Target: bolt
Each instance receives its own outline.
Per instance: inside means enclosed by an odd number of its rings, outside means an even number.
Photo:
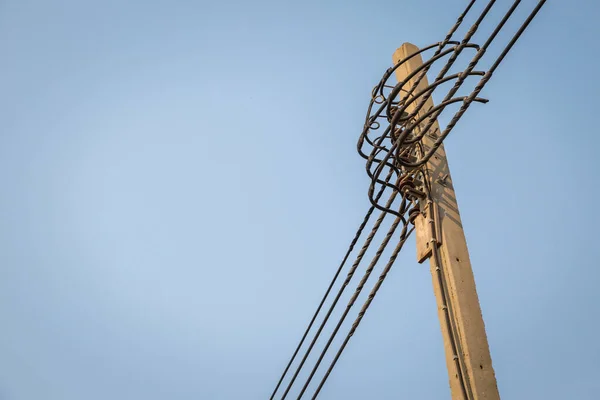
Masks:
[[[443,177],[438,179],[437,182],[444,186],[446,186],[448,184],[447,180],[449,176],[449,174],[445,174]]]

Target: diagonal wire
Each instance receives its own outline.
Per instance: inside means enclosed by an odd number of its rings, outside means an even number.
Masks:
[[[286,389],[281,399],[284,400],[288,394],[304,365],[308,357],[337,304],[346,287],[347,287],[355,272],[363,258],[380,226],[387,213],[383,211],[379,216],[374,225],[362,248],[360,250],[355,261],[348,273],[346,279],[337,294],[326,315],[302,359]],[[398,192],[392,192],[386,206],[391,207]]]
[[[402,219],[402,217],[396,217],[389,230],[378,249],[356,289],[355,292],[349,301],[333,332],[331,334],[326,345],[320,355],[302,389],[297,399],[301,399],[317,370],[344,321],[360,294],[378,261],[384,251]]]
[[[317,389],[312,398],[313,400],[316,399],[322,388],[332,371],[349,341],[355,332],[366,312],[376,295],[383,282],[387,276],[404,244],[410,235],[415,230],[414,225],[409,231],[406,223],[401,234],[401,239],[394,250],[389,260],[370,293],[346,337],[329,367],[325,375],[322,379]]]
[[[546,2],[546,0],[540,0],[537,5],[524,22],[497,59],[492,66],[481,79],[469,96],[463,100],[463,104],[453,117],[439,137],[419,162],[413,163],[400,161],[401,164],[407,167],[412,168],[418,167],[424,164],[437,150],[444,140],[450,133],[458,121],[476,98],[486,84],[491,78],[495,70],[503,60],[506,55],[514,45]],[[516,0],[511,8],[505,15],[492,34],[471,61],[468,67],[463,72],[463,78],[459,78],[455,83],[455,85],[447,95],[444,101],[453,95],[463,83],[465,78],[473,69],[479,61],[487,48],[495,38],[516,8],[519,4],[521,0]],[[422,130],[426,132],[432,125],[443,109],[441,108],[429,116],[429,120],[427,124]],[[411,127],[407,127],[407,131],[411,129]]]
[[[439,45],[437,50],[434,53],[432,57],[439,55],[444,48],[450,41],[455,32],[457,31],[466,16],[474,4],[476,0],[471,0],[463,12],[458,18],[455,24],[448,33],[444,39]],[[404,98],[409,99],[417,88],[422,80],[426,75],[431,65],[429,65],[423,69],[414,81],[408,91]],[[482,17],[481,15],[476,24],[478,24],[484,18],[486,13],[496,0],[492,0],[488,5]],[[464,38],[459,48],[468,44],[470,36]],[[417,114],[413,112],[412,114]]]
[[[349,257],[359,239],[375,208],[374,206],[371,206],[367,212],[352,241],[344,257],[328,287],[323,297],[302,337],[279,380],[269,400],[273,400],[282,383],[305,340],[332,289]],[[385,186],[382,186],[376,197],[378,202],[384,192]],[[386,179],[388,183],[392,176],[394,171],[390,170]]]

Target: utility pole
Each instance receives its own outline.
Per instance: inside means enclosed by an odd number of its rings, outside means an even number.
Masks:
[[[500,398],[493,368],[483,320],[463,229],[445,151],[443,144],[425,166],[430,186],[429,197],[422,205],[422,213],[416,221],[417,258],[420,264],[429,258],[434,290],[436,298],[443,339],[452,400],[496,400]],[[396,72],[397,81],[402,81],[412,72],[424,63],[419,55],[400,65]],[[394,64],[418,51],[418,47],[406,42],[393,55]],[[429,131],[423,138],[422,143],[425,149],[430,148],[440,130],[436,120]],[[418,83],[415,93],[428,87],[427,76]],[[421,116],[425,111],[433,107],[431,96],[417,115]],[[414,79],[407,82],[406,87],[412,87]],[[410,112],[415,109],[414,104],[406,109]]]

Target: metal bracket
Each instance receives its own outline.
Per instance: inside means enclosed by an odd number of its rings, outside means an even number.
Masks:
[[[431,202],[427,202],[424,206],[422,204],[422,211],[420,215],[415,218],[415,226],[417,254],[417,261],[421,264],[430,257],[431,257],[433,244],[436,243],[438,247],[442,244],[441,235],[439,210],[438,206]],[[435,238],[431,236],[434,231]],[[433,224],[433,230],[430,225]]]

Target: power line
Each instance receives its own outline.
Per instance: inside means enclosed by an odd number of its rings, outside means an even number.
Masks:
[[[483,46],[470,42],[488,15],[497,0],[490,0],[460,42],[451,40],[476,1],[471,0],[443,41],[416,51],[397,61],[393,67],[387,70],[379,83],[373,90],[363,130],[357,145],[358,154],[366,160],[366,171],[371,180],[368,192],[370,207],[292,356],[286,366],[270,398],[274,400],[301,349],[306,341],[338,279],[375,209],[381,211],[349,271],[299,363],[280,400],[289,394],[346,288],[349,284],[386,216],[394,215],[395,219],[379,246],[304,383],[297,398],[302,399],[335,338],[399,226],[402,225],[398,241],[384,268],[321,380],[312,398],[316,399],[387,276],[404,244],[414,229],[415,218],[428,212],[427,221],[431,231],[431,263],[435,268],[442,299],[448,338],[454,358],[463,399],[474,399],[474,392],[466,369],[453,311],[452,300],[448,295],[447,284],[441,271],[443,267],[438,248],[439,240],[436,236],[436,220],[432,218],[431,179],[426,165],[473,102],[488,102],[478,96],[497,68],[546,1],[540,0],[534,9],[487,71],[476,71],[475,68],[521,2],[516,0],[488,36]],[[462,104],[443,130],[432,127],[441,113],[451,104]],[[475,54],[463,71],[446,76],[465,49],[475,50]],[[468,77],[481,76],[480,80],[468,96],[454,97]],[[430,101],[434,91],[447,82],[454,82],[453,86],[436,107]],[[409,71],[399,84],[392,85],[388,82],[394,72],[404,65]],[[434,65],[442,64],[434,82],[428,85],[426,75]],[[428,60],[413,68],[409,64],[427,52],[434,52]],[[383,133],[373,139],[371,135],[386,123]],[[425,136],[433,140],[425,146]],[[384,180],[380,179],[385,170],[388,174]],[[418,89],[424,80],[426,87]],[[429,102],[428,110],[422,109]]]
[[[301,339],[282,374],[269,400],[273,400],[286,375],[294,361],[306,338],[332,289],[348,259],[360,237],[372,214],[376,207],[371,206],[367,212],[352,241],[343,259],[329,285],[323,297],[305,331]],[[383,194],[385,189],[383,186],[376,196],[378,201]],[[392,171],[389,172],[386,181],[389,181],[392,175]]]
[[[312,350],[335,308],[343,292],[350,282],[370,245],[375,235],[379,229],[387,213],[382,212],[379,216],[359,252],[343,283],[315,335],[287,387],[281,399],[285,399],[292,387]],[[395,191],[389,198],[387,204],[389,208],[394,201],[396,196],[396,192]]]

